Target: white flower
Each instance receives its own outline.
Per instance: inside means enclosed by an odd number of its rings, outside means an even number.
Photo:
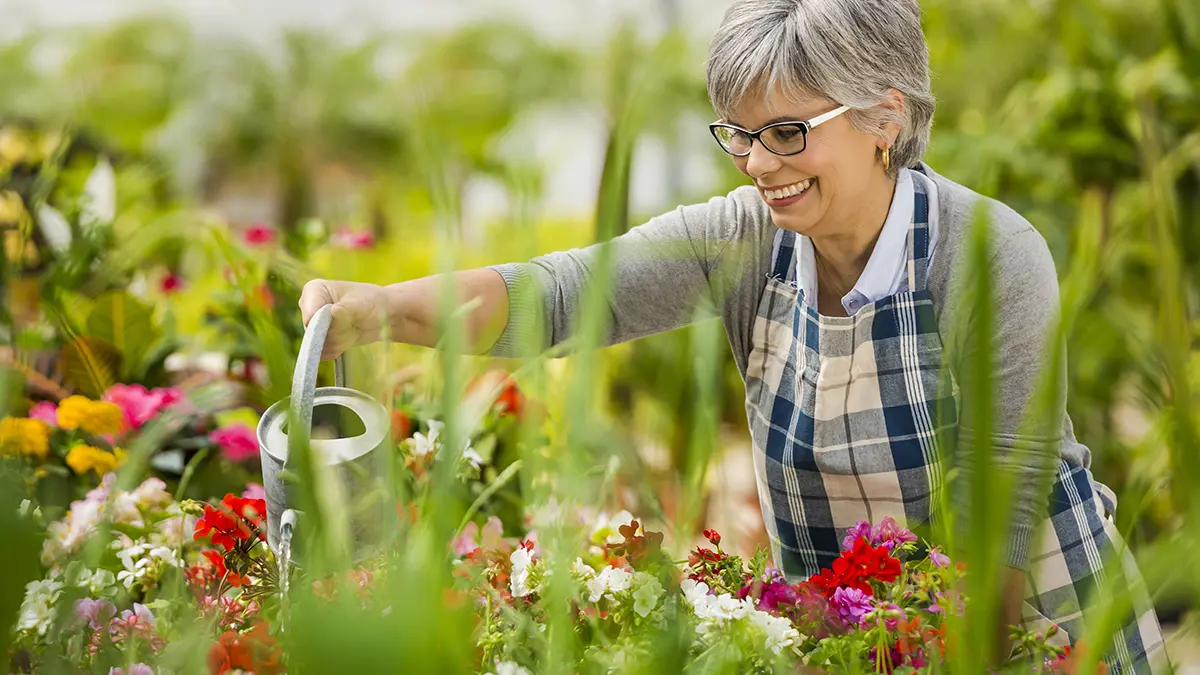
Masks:
[[[634,611],[640,616],[644,618],[657,607],[660,597],[664,594],[664,589],[658,579],[652,575],[640,572],[635,575],[636,589],[633,594],[634,604]]]
[[[77,551],[94,532],[104,507],[104,502],[88,499],[73,502],[69,511],[62,521],[53,523],[49,529],[50,535],[43,545],[42,556],[43,563],[49,566],[66,556]]]
[[[35,630],[40,637],[45,635],[55,617],[56,611],[54,604],[60,596],[63,586],[61,582],[50,579],[29,582],[26,587],[26,594],[23,600],[17,625],[17,630]]]
[[[633,575],[621,569],[607,566],[595,578],[587,581],[587,587],[590,592],[589,601],[595,603],[605,596],[612,598],[612,594],[627,590],[630,585]]]
[[[98,569],[91,572],[84,570],[77,581],[77,585],[88,590],[90,595],[99,596],[116,582],[116,577],[111,571],[103,569]]]
[[[511,554],[510,559],[512,566],[510,578],[510,591],[514,597],[524,597],[530,595],[534,590],[529,584],[529,568],[533,562],[531,552],[521,545]]]
[[[484,461],[482,457],[468,444],[463,453],[463,459],[467,461],[473,468],[479,468]]]
[[[747,614],[751,622],[766,634],[767,647],[778,655],[783,649],[796,643],[800,637],[799,633],[787,618],[774,616],[768,613],[754,609]]]
[[[138,505],[144,508],[164,507],[173,503],[172,497],[167,490],[166,484],[158,478],[151,477],[144,481],[131,493]]]
[[[586,580],[594,578],[596,573],[594,569],[585,563],[582,558],[578,558],[572,563],[571,572],[578,580]]]
[[[413,447],[412,451],[415,456],[423,456],[433,453],[435,457],[440,446],[438,438],[441,431],[444,427],[444,423],[436,420],[428,420],[429,432],[427,436],[419,432],[414,434],[413,439]]]
[[[143,527],[144,523],[141,512],[139,511],[137,498],[131,493],[125,492],[120,492],[112,499],[113,523],[132,525],[136,527]]]
[[[496,664],[496,668],[494,672],[490,672],[486,675],[531,675],[528,670],[516,663],[505,661]]]

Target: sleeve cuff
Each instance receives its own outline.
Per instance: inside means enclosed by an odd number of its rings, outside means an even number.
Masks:
[[[536,335],[533,331],[537,317],[537,294],[534,284],[535,279],[523,265],[518,263],[510,263],[488,266],[502,276],[505,283],[508,295],[508,320],[505,328],[496,342],[488,351],[488,355],[506,358],[513,358],[531,354],[530,346]]]
[[[1010,567],[1025,571],[1029,564],[1029,558],[1030,542],[1033,537],[1033,529],[1030,525],[1013,523],[1005,551],[1005,563]]]

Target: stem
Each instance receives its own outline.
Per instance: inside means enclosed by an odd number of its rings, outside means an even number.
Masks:
[[[474,501],[466,512],[455,533],[455,537],[459,536],[467,525],[485,502],[512,479],[516,475],[522,464],[522,460],[517,459],[508,466]]]

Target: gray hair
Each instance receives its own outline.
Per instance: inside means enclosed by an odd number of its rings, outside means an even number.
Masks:
[[[890,153],[891,175],[920,161],[929,142],[935,103],[931,90],[927,45],[921,25],[921,13],[916,0],[736,0],[727,11],[710,47],[706,76],[709,98],[718,114],[725,118],[750,95],[768,93],[778,85],[790,98],[823,97],[852,108],[846,114],[852,125],[860,131],[886,139],[883,124],[896,121],[901,129]],[[904,110],[900,114],[880,105],[893,87],[904,95]]]

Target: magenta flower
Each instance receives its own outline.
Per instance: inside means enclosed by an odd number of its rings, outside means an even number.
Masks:
[[[242,232],[243,241],[252,246],[260,246],[268,244],[274,241],[276,237],[276,233],[274,229],[262,223],[254,223]]]
[[[917,536],[907,529],[899,525],[891,516],[884,518],[878,527],[873,530],[871,543],[876,546],[883,546],[891,551],[905,543],[917,541]]]
[[[842,549],[847,551],[853,549],[855,544],[859,538],[867,538],[869,542],[874,545],[871,524],[866,521],[858,521],[855,526],[847,530],[847,533],[842,543]]]
[[[929,557],[936,568],[947,568],[950,564],[950,558],[943,553],[936,547],[929,551]]]
[[[176,388],[158,388],[150,390],[141,385],[114,384],[103,395],[103,399],[117,404],[123,411],[127,429],[135,429],[139,428],[164,409],[181,403],[184,399],[183,392]]]
[[[116,615],[116,607],[110,601],[101,599],[82,598],[77,600],[74,607],[76,616],[80,619],[86,621],[93,630],[98,629]]]
[[[848,627],[855,627],[860,625],[864,616],[873,609],[870,596],[857,588],[843,587],[836,590],[830,600],[831,605],[835,611],[842,619]]]
[[[34,405],[29,412],[29,418],[41,421],[53,427],[57,427],[57,407],[53,402],[43,401]]]
[[[219,446],[224,457],[234,462],[243,462],[259,455],[259,448],[255,430],[243,423],[236,423],[218,429],[210,433],[208,437],[211,442]]]
[[[252,483],[247,483],[244,491],[241,495],[243,499],[253,499],[266,500],[266,495],[264,486],[260,484],[251,482]]]

